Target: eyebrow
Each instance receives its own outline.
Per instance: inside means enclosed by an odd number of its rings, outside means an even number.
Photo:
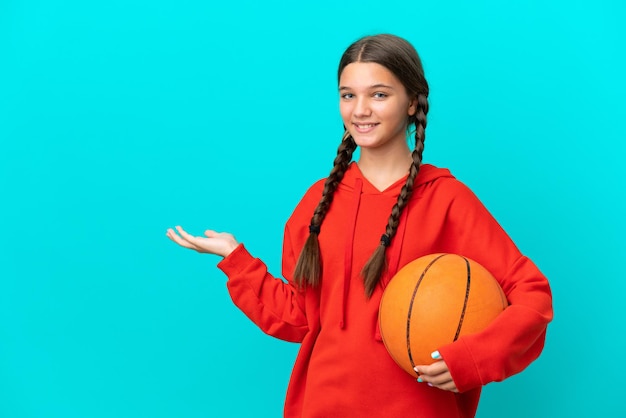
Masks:
[[[387,85],[383,83],[380,83],[369,86],[368,88],[387,88],[393,90],[393,87],[389,85]],[[340,86],[339,88],[340,92],[342,90],[347,90],[351,88],[347,86]]]

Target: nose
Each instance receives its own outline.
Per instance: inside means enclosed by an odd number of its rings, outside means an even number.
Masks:
[[[358,118],[363,117],[367,117],[371,115],[371,111],[367,97],[362,96],[357,99],[354,110],[354,116]]]

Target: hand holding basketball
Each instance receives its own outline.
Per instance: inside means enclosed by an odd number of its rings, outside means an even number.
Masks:
[[[182,227],[177,226],[178,235],[173,229],[169,228],[166,233],[167,237],[179,245],[186,248],[192,249],[198,252],[219,255],[225,257],[229,255],[239,244],[231,233],[220,233],[210,230],[205,231],[205,237],[194,236],[184,231]]]
[[[443,359],[429,365],[418,365],[413,369],[418,373],[418,377],[417,381],[439,389],[458,393],[458,390],[449,370],[447,364]],[[435,359],[441,358],[437,350],[431,355]]]

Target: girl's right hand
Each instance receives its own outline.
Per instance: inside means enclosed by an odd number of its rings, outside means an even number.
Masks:
[[[171,228],[167,229],[166,236],[180,246],[194,250],[201,253],[206,253],[218,255],[225,257],[229,255],[239,244],[231,233],[220,233],[210,230],[205,231],[205,237],[189,235],[182,227],[176,226],[177,233]]]

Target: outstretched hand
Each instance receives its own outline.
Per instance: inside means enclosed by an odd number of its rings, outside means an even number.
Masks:
[[[453,392],[458,393],[458,390],[445,361],[441,359],[439,352],[435,351],[432,355],[433,359],[440,360],[428,365],[419,365],[415,367],[415,371],[419,374],[418,382],[427,384],[430,386]]]
[[[171,240],[183,247],[191,249],[201,253],[215,254],[224,257],[228,256],[239,244],[232,234],[223,232],[219,233],[215,231],[209,230],[205,230],[205,237],[199,236],[194,236],[184,231],[182,227],[176,225],[176,231],[170,227],[165,234]]]

